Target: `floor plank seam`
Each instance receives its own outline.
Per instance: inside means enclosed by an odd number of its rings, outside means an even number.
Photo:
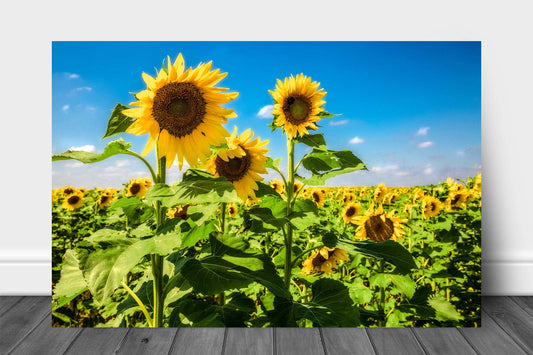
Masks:
[[[225,353],[227,341],[228,331],[228,327],[227,327],[225,328],[224,329],[224,333],[223,342],[222,346],[221,355],[224,355]]]
[[[62,354],[63,355],[67,354],[67,353],[76,341],[84,331],[86,331],[87,328],[82,328],[82,329],[74,338],[68,346],[64,351]]]
[[[533,317],[533,314],[528,312],[530,311],[526,308],[514,299],[516,298],[514,297],[509,297],[510,300],[517,305],[527,314],[532,317]]]
[[[485,311],[486,315],[490,317],[498,326],[499,328],[503,330],[505,334],[507,334],[512,341],[513,341],[527,354],[529,353],[529,349],[518,339],[517,339],[503,327],[498,323],[497,319],[496,319],[489,313]]]
[[[326,347],[325,340],[323,335],[322,328],[318,328],[320,337],[321,343],[323,347],[324,354],[327,355],[328,355],[327,349]]]
[[[463,332],[461,328],[457,328],[459,332],[461,335],[474,351],[476,354],[481,355],[482,355],[477,349],[463,333]]]
[[[369,333],[369,329],[365,327],[364,330],[364,331],[371,346],[373,350],[374,354],[378,354],[377,348],[376,347],[372,339],[372,338]]]
[[[26,297],[28,296],[21,296],[15,303],[8,308],[2,312],[0,313],[0,317],[2,316],[12,308],[16,306],[19,303]]]
[[[38,326],[46,320],[47,317],[51,315],[51,310],[50,313],[48,313],[31,328],[21,339],[14,344],[14,346],[6,353],[8,354],[12,353],[18,347]]]
[[[415,331],[414,332],[413,328],[409,328],[410,331],[413,335],[415,340],[420,348],[424,353],[424,354],[428,355],[430,354],[422,342],[419,338]]]
[[[174,348],[174,345],[176,341],[180,328],[176,328],[176,332],[175,333],[170,347],[168,353],[168,355],[171,355]]]
[[[117,354],[120,350],[121,347],[125,344],[126,340],[126,339],[132,328],[128,328],[128,329],[123,338],[117,345],[115,349],[114,354]]]
[[[273,349],[272,353],[273,355],[277,355],[277,351],[276,336],[276,328],[274,328],[272,329],[273,333],[272,335],[273,343]]]

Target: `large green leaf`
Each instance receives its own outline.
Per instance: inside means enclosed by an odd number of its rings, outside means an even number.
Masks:
[[[83,292],[88,289],[87,285],[79,266],[79,261],[75,250],[69,249],[65,253],[61,269],[61,277],[54,288],[53,296],[55,303],[58,308],[67,303]]]
[[[435,318],[440,321],[449,321],[447,320],[458,321],[464,319],[457,311],[455,307],[441,295],[434,295],[428,299],[428,303],[436,312]]]
[[[102,139],[118,134],[125,132],[128,127],[136,120],[126,116],[121,112],[124,110],[129,108],[121,104],[117,103],[108,121],[106,132]]]
[[[109,207],[110,210],[117,209],[121,209],[124,213],[127,218],[130,225],[137,223],[141,223],[145,221],[152,216],[154,212],[153,208],[145,204],[139,197],[135,196],[130,196],[128,197],[122,198],[114,201]]]
[[[302,137],[299,137],[294,140],[298,142],[305,144],[310,147],[316,150],[321,151],[327,151],[327,148],[325,140],[323,134],[309,134]]]
[[[308,179],[298,175],[297,178],[309,185],[321,185],[325,184],[326,180],[338,175],[360,170],[366,170],[366,165],[349,150],[337,151],[328,150],[324,151],[315,148],[312,153],[307,154],[302,159],[302,164],[305,169],[309,170],[313,175]]]
[[[126,153],[131,146],[131,143],[125,141],[121,138],[109,142],[102,153],[95,153],[83,151],[75,151],[69,150],[63,153],[52,156],[52,161],[56,161],[74,159],[80,161],[84,163],[93,163],[101,161],[115,155],[120,154]]]

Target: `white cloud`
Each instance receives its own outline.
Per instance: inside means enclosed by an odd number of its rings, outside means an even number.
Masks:
[[[395,176],[399,177],[408,176],[409,174],[410,173],[405,171],[402,171],[395,173]]]
[[[121,167],[130,166],[131,164],[131,162],[127,160],[120,160],[116,162],[115,166],[117,167]]]
[[[397,165],[386,165],[388,166],[379,167],[381,166],[376,166],[371,168],[371,171],[378,172],[385,172],[399,169],[399,166]]]
[[[360,138],[357,136],[353,138],[349,141],[352,144],[359,144],[364,142],[364,139]]]
[[[465,154],[465,151],[457,151],[457,155],[462,156]]]
[[[62,111],[66,113],[66,111],[67,113],[70,107],[69,105],[63,105],[61,109],[62,109]]]
[[[77,79],[81,77],[77,74],[73,73],[67,73],[69,79]]]
[[[78,161],[75,161],[67,163],[64,165],[69,168],[79,168],[85,165],[84,163]]]
[[[431,165],[427,165],[425,169],[424,170],[424,174],[429,175],[433,173],[433,167],[432,169]]]
[[[270,112],[274,109],[274,105],[267,105],[265,106],[264,106],[258,111],[257,116],[263,119],[273,118],[272,117],[274,116]]]
[[[94,152],[95,148],[95,146],[93,145],[83,145],[85,146],[75,147],[70,147],[69,150],[74,151],[79,151]]]
[[[74,89],[74,91],[79,92],[84,91],[88,91],[88,92],[92,91],[92,88],[87,86],[83,86],[85,87],[79,87]]]
[[[330,120],[329,124],[331,125],[329,126],[335,126],[344,125],[349,123],[349,120],[347,119],[343,120],[338,120],[340,121]]]
[[[418,148],[426,148],[434,145],[434,142],[430,141],[424,141],[426,142],[422,142],[417,145]]]
[[[418,129],[418,130],[415,134],[415,136],[426,136],[430,127],[422,127]]]
[[[86,108],[87,111],[96,111],[96,107],[91,105],[87,105]]]

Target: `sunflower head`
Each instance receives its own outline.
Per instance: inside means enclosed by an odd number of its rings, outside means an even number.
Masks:
[[[282,181],[274,179],[269,182],[269,184],[278,194],[282,194],[284,191],[285,186],[284,185]]]
[[[107,191],[104,192],[98,196],[97,203],[100,208],[103,208],[109,206],[114,199],[114,195],[111,193]]]
[[[185,220],[188,219],[188,208],[191,204],[188,204],[184,205],[180,205],[174,208],[170,208],[167,212],[166,215],[171,219],[176,218]]]
[[[325,192],[321,189],[313,189],[311,192],[311,197],[313,201],[318,207],[322,207],[324,205],[325,201]]]
[[[394,211],[388,213],[384,213],[382,204],[376,210],[372,204],[371,207],[366,211],[364,216],[355,217],[354,222],[358,227],[356,230],[356,236],[360,239],[370,239],[378,242],[382,242],[388,240],[394,240],[401,239],[404,232],[401,224],[403,221],[399,218],[394,216]]]
[[[383,183],[381,183],[381,184],[377,186],[374,192],[373,197],[374,202],[382,202],[384,199],[387,192],[387,189]]]
[[[303,183],[302,183],[299,181],[294,181],[293,189],[293,193],[295,194],[303,187]]]
[[[84,194],[78,191],[74,191],[74,192],[66,196],[65,197],[63,203],[63,207],[68,210],[71,211],[75,210],[79,208],[83,205],[84,199]]]
[[[66,186],[61,189],[62,196],[63,195],[65,197],[76,192],[76,189],[70,186]]]
[[[426,196],[423,201],[422,204],[422,214],[424,219],[428,219],[434,217],[438,215],[442,209],[442,204],[439,199],[436,198],[431,196]]]
[[[354,193],[350,192],[345,192],[342,200],[344,205],[350,204],[350,203],[354,202],[356,197]]]
[[[321,107],[326,103],[322,100],[326,93],[323,89],[319,89],[319,83],[315,82],[311,82],[311,78],[299,73],[296,77],[292,76],[282,81],[278,79],[276,87],[274,91],[269,91],[275,102],[274,108],[272,114],[277,117],[274,122],[276,126],[281,127],[290,139],[308,134],[308,129],[316,130],[318,128],[315,123],[320,119],[319,114],[325,110]]]
[[[343,219],[346,224],[354,222],[356,217],[358,217],[361,213],[362,209],[360,203],[354,203],[352,202],[347,205],[343,210],[342,215]]]
[[[334,268],[344,260],[349,262],[348,254],[345,250],[337,248],[331,249],[333,248],[323,247],[312,252],[312,254],[301,264],[303,265],[302,272],[307,275],[311,274],[313,272],[323,272],[326,274],[331,274]]]
[[[149,187],[151,187],[152,183],[149,177],[144,177],[146,178],[139,178],[131,180],[128,184],[126,188],[126,196],[136,196],[140,198],[144,197]]]
[[[445,203],[446,203],[446,209],[450,211],[454,209],[458,209],[463,207],[466,203],[468,195],[466,192],[459,192],[451,190],[450,191],[448,197],[448,198]]]
[[[238,214],[238,208],[236,204],[232,203],[230,205],[229,203],[227,207],[228,215],[233,218],[237,216]]]
[[[171,166],[177,156],[180,171],[183,165],[184,158],[191,167],[195,167],[199,161],[203,161],[210,156],[210,145],[217,146],[225,142],[229,134],[222,125],[227,122],[228,118],[237,117],[233,111],[220,106],[236,98],[239,93],[225,93],[226,89],[214,86],[228,74],[220,73],[219,69],[211,70],[212,63],[200,64],[195,68],[186,68],[181,52],[173,64],[167,56],[167,67],[160,70],[155,78],[145,73],[142,76],[148,88],[134,95],[138,101],[129,104],[135,108],[123,110],[122,114],[137,119],[126,131],[138,135],[149,133],[150,137],[142,155],[147,155],[158,141],[159,157],[166,156],[167,160],[167,168]]]
[[[227,143],[227,148],[221,148],[214,153],[206,164],[207,171],[216,176],[223,176],[234,185],[237,193],[243,202],[249,197],[255,198],[255,192],[258,188],[257,181],[261,181],[264,179],[258,174],[268,174],[265,165],[268,158],[264,155],[269,151],[264,147],[268,144],[268,140],[261,142],[259,137],[252,140],[253,132],[249,129],[237,137],[237,126]]]

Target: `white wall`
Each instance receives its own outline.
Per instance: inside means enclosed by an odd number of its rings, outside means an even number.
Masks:
[[[334,7],[321,1],[309,1],[300,5],[278,0],[259,3],[253,9],[248,1],[232,1],[240,5],[230,10],[227,2],[212,2],[210,14],[196,14],[199,10],[193,2],[176,4],[174,9],[166,3],[164,14],[180,13],[180,23],[159,21],[158,5],[132,1],[125,5],[99,0],[87,3],[85,8],[75,7],[68,1],[56,1],[54,9],[47,2],[11,2],[0,23],[2,38],[0,101],[1,109],[1,163],[0,185],[2,200],[0,243],[0,294],[50,294],[50,265],[51,115],[51,40],[429,40],[481,40],[483,53],[482,115],[483,203],[483,295],[533,294],[533,263],[531,163],[531,137],[533,64],[531,10],[528,1],[487,2],[483,1],[448,1],[444,4],[422,1],[367,2],[363,7],[340,1],[334,3],[344,4],[344,8]],[[284,26],[273,25],[280,16]],[[182,16],[189,11],[195,16]],[[307,21],[316,21],[314,26]]]

